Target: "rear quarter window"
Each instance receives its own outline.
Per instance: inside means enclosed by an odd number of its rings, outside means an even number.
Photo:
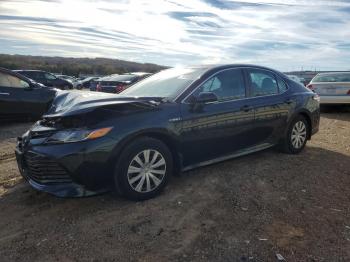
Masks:
[[[279,93],[283,93],[283,92],[287,91],[288,87],[287,85],[282,78],[276,75],[278,87],[279,89]]]
[[[249,69],[248,71],[248,75],[250,79],[252,95],[253,97],[271,95],[278,94],[278,85],[274,74],[273,73],[266,70],[256,69]]]

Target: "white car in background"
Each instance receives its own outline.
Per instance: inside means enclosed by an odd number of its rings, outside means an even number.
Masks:
[[[320,73],[315,76],[307,86],[308,88],[312,90],[320,96],[320,104],[350,104],[350,72],[333,72],[331,73]]]

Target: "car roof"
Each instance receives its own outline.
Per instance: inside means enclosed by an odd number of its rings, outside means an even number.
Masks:
[[[238,64],[232,63],[234,64],[220,64],[208,65],[209,69],[222,69],[234,67],[250,67],[262,69],[273,71],[280,72],[276,70],[265,66],[263,66],[252,64],[244,64],[236,63]]]
[[[237,63],[233,63],[231,64],[212,64],[196,65],[184,66],[184,68],[202,69],[213,70],[215,69],[220,70],[229,68],[242,67],[251,67],[255,68],[268,70],[280,73],[282,74],[281,72],[275,69],[269,68],[269,67],[252,64],[245,64]],[[168,69],[170,69],[169,67]]]
[[[202,73],[202,76],[206,76],[217,72],[222,70],[234,68],[253,68],[271,71],[278,74],[280,76],[284,76],[284,74],[278,70],[263,66],[256,65],[252,64],[240,64],[236,63],[238,64],[216,64],[202,65],[198,65],[185,67],[185,68],[202,69],[206,71]]]

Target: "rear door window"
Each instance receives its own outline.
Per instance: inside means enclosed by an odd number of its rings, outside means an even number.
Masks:
[[[273,73],[270,72],[265,70],[255,69],[248,69],[248,76],[250,80],[251,90],[251,96],[256,97],[260,96],[264,96],[278,94],[278,85],[275,77]]]

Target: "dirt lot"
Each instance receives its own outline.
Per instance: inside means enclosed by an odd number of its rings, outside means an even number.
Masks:
[[[16,137],[28,128],[29,124],[13,124],[0,127],[0,261],[186,261],[277,261],[276,254],[280,254],[288,261],[350,261],[350,109],[332,109],[322,115],[320,132],[316,135],[301,154],[293,156],[280,153],[275,150],[268,150],[186,173],[173,179],[160,197],[144,202],[135,203],[107,194],[95,197],[76,199],[60,199],[44,193],[36,192],[20,179],[13,153]]]

